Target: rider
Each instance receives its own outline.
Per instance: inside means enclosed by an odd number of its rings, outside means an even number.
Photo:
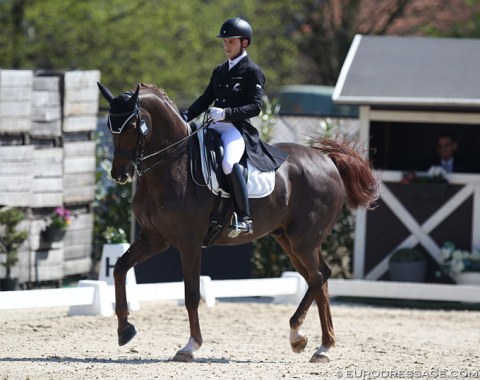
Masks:
[[[239,162],[245,152],[252,163],[261,171],[268,171],[277,169],[288,155],[261,141],[257,129],[250,124],[249,118],[257,116],[261,112],[265,79],[264,72],[248,57],[246,49],[250,44],[252,39],[252,28],[248,22],[237,17],[224,22],[217,37],[223,39],[223,47],[228,60],[224,63],[217,66],[213,71],[208,85],[204,92],[182,115],[188,122],[208,109],[209,116],[213,119],[214,123],[211,127],[220,133],[225,152],[222,164],[223,171],[227,175],[237,212],[237,218],[232,218],[232,232],[228,235],[233,238],[241,234],[248,234],[253,232],[248,200],[247,186]]]

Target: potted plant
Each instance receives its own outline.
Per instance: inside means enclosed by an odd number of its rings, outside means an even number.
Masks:
[[[57,207],[54,211],[50,216],[49,223],[44,231],[42,231],[42,236],[45,242],[57,242],[62,240],[68,228],[71,223],[71,213],[68,209],[61,207]]]
[[[410,282],[424,282],[426,275],[426,260],[423,254],[419,250],[412,248],[401,248],[393,253],[389,260],[389,273],[391,281]]]
[[[18,262],[18,249],[28,237],[28,233],[25,231],[17,231],[17,226],[25,217],[23,212],[14,208],[9,208],[0,211],[0,224],[4,227],[0,234],[0,253],[5,254],[5,259],[2,263],[6,271],[5,278],[0,280],[0,286],[1,290],[16,290],[18,283],[18,278],[12,278],[11,269]]]
[[[442,247],[442,258],[441,267],[443,271],[454,279],[457,284],[473,284],[480,285],[480,249],[475,249],[472,251],[457,249],[451,241],[446,241]]]
[[[425,175],[414,172],[410,172],[404,173],[401,183],[407,186],[408,193],[411,197],[422,198],[440,198],[444,197],[448,187],[447,173],[441,166],[432,166]]]

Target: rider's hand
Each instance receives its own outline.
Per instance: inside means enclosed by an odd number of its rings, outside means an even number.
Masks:
[[[225,110],[221,108],[213,107],[212,106],[209,110],[209,114],[213,121],[217,121],[224,120],[225,116]]]

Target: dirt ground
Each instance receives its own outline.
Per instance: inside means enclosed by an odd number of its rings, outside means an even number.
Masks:
[[[0,311],[0,379],[280,379],[312,379],[329,378],[334,379],[425,378],[480,378],[480,311],[462,310],[423,310],[407,308],[378,307],[355,304],[333,303],[332,310],[338,345],[331,352],[331,362],[327,364],[311,364],[309,360],[320,340],[320,331],[316,308],[312,307],[303,328],[309,337],[309,343],[304,353],[296,354],[291,351],[288,340],[289,330],[288,321],[294,310],[294,305],[278,305],[250,300],[250,302],[219,302],[213,309],[201,304],[200,315],[204,342],[193,363],[178,363],[170,361],[178,349],[184,346],[188,339],[188,322],[185,308],[172,302],[150,302],[141,304],[141,310],[131,313],[131,322],[135,324],[139,334],[127,346],[117,346],[116,317],[86,316],[69,316],[66,308],[30,310]]]

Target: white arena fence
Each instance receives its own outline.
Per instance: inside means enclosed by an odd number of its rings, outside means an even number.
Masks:
[[[108,285],[106,281],[83,280],[79,282],[78,287],[68,288],[0,292],[0,310],[29,308],[70,307],[69,315],[98,315],[109,316],[113,315],[114,295],[114,285]],[[480,286],[472,285],[455,285],[354,280],[353,280],[330,279],[329,284],[329,292],[331,297],[356,297],[398,299],[463,302],[468,303],[480,303]],[[246,279],[234,280],[212,280],[207,276],[201,276],[201,296],[208,307],[214,306],[217,299],[226,298],[259,297],[274,297],[272,302],[298,304],[305,293],[307,287],[305,281],[295,272],[286,272],[279,278]],[[130,310],[138,310],[142,301],[160,301],[175,300],[180,302],[184,301],[184,282],[145,284],[137,284],[133,282],[127,285],[127,293]]]

